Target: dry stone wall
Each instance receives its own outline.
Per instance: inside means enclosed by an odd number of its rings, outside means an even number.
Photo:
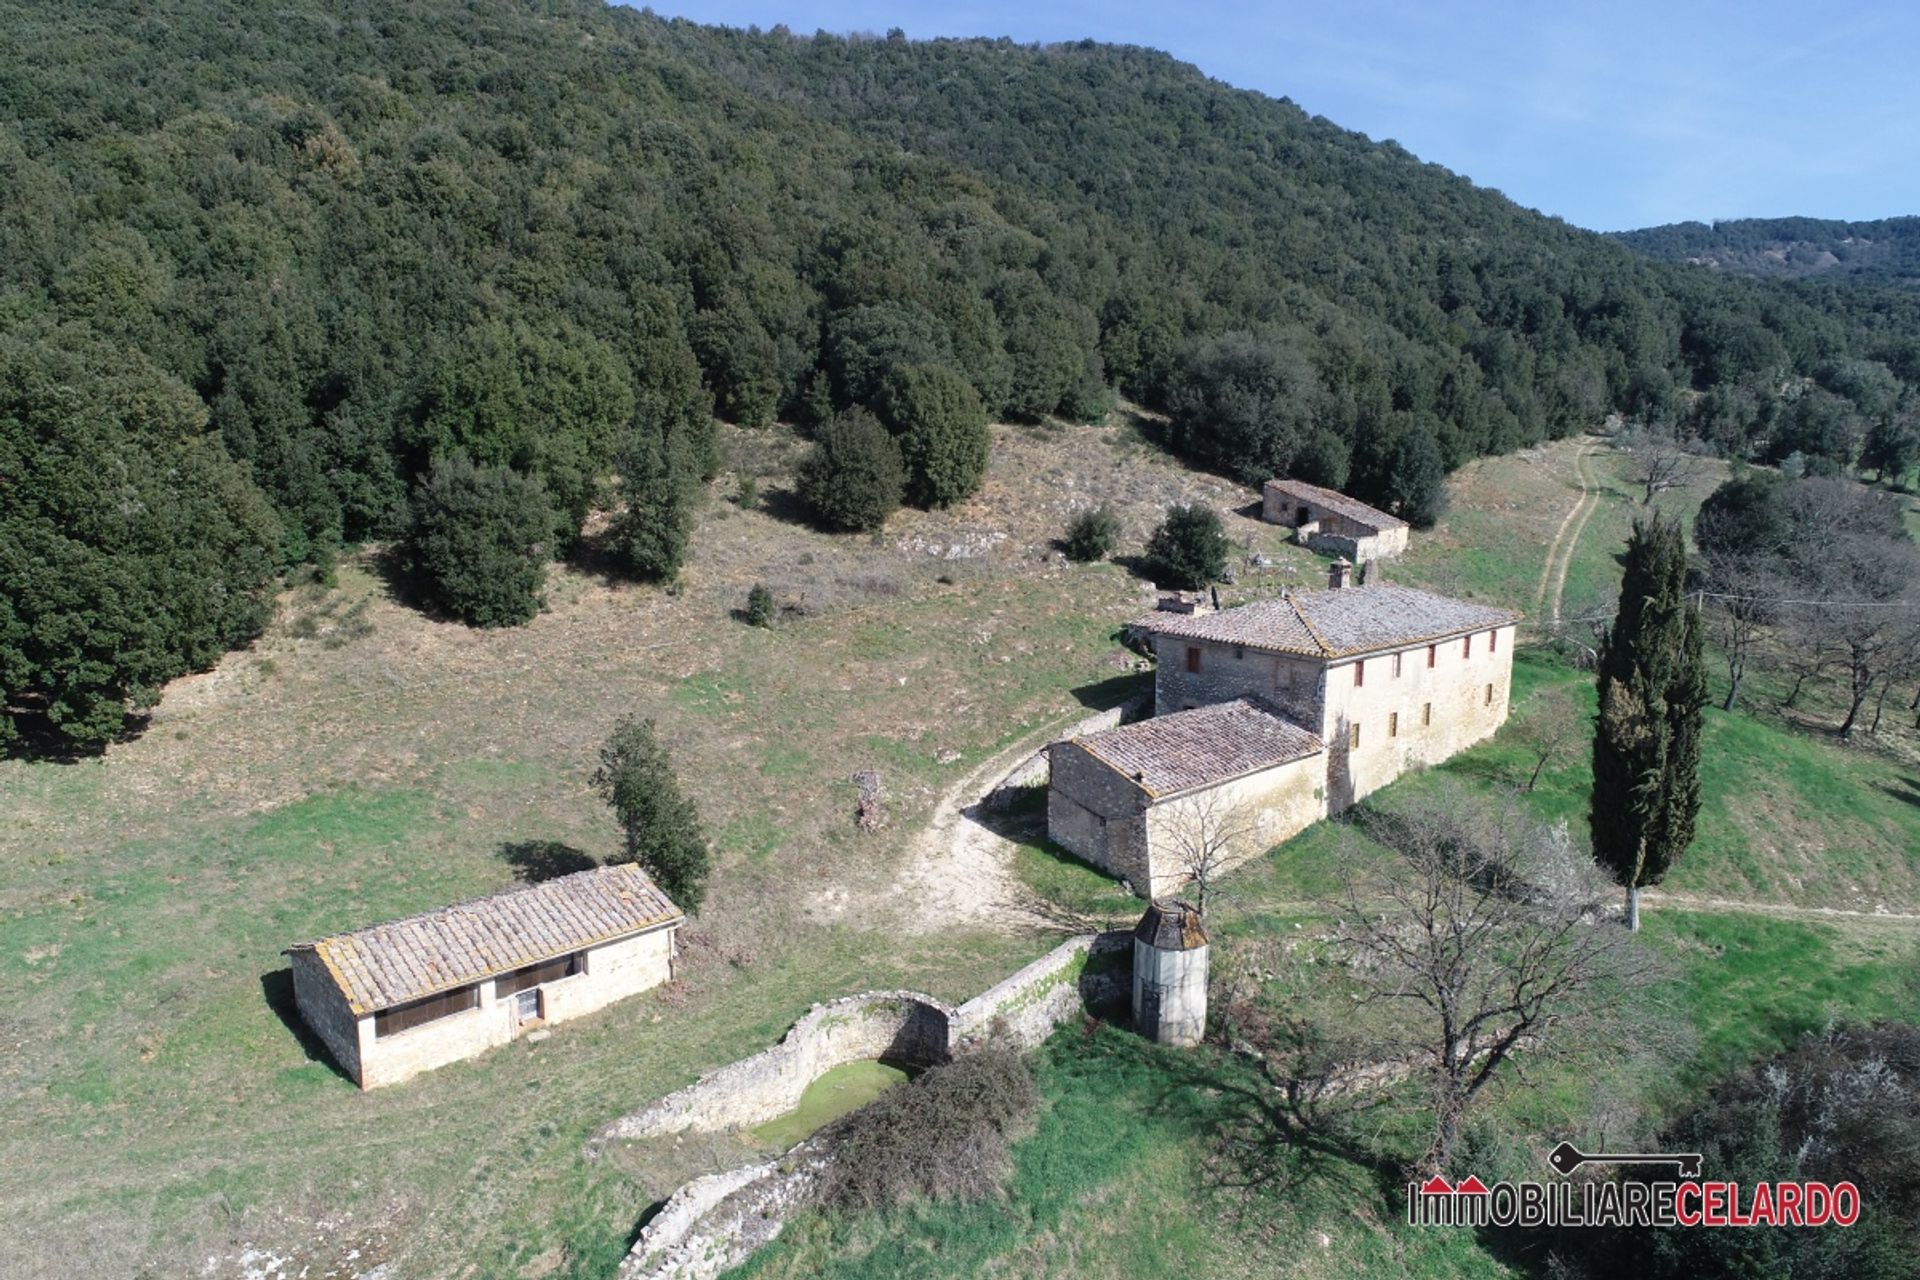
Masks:
[[[893,1057],[933,1064],[986,1039],[1030,1049],[1061,1024],[1089,1009],[1125,1001],[1131,982],[1131,934],[1122,932],[1075,937],[956,1009],[910,991],[870,993],[817,1005],[773,1048],[710,1073],[695,1084],[603,1129],[589,1146],[595,1150],[603,1141],[757,1123],[791,1110],[808,1082],[833,1065],[862,1058]],[[617,1273],[617,1280],[714,1280],[778,1236],[834,1157],[831,1128],[799,1144],[781,1158],[695,1179],[682,1186],[644,1228]]]
[[[953,1010],[931,997],[903,990],[864,993],[815,1005],[774,1047],[710,1072],[694,1083],[605,1128],[595,1140],[643,1138],[691,1130],[712,1131],[752,1126],[795,1110],[807,1086],[829,1069],[853,1061],[884,1059],[926,1066],[944,1062],[948,1058]]]

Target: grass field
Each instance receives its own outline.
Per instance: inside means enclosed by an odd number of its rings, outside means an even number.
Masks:
[[[892,1277],[1046,1276],[1056,1280],[1102,1280],[1135,1275],[1436,1277],[1529,1275],[1544,1260],[1506,1258],[1473,1233],[1405,1227],[1402,1188],[1378,1150],[1348,1154],[1291,1148],[1270,1131],[1256,1102],[1263,1089],[1243,1063],[1209,1046],[1186,1053],[1156,1048],[1124,1031],[1103,1027],[1090,1034],[1064,1030],[1044,1050],[1038,1067],[1046,1104],[1036,1134],[1016,1150],[1016,1172],[1002,1202],[923,1207],[867,1216],[808,1215],[736,1274],[756,1280],[888,1280]],[[1623,1123],[1617,1097],[1623,1086],[1642,1097],[1649,1125],[1729,1065],[1780,1047],[1836,1017],[1920,1017],[1920,992],[1912,983],[1920,933],[1912,930],[1862,936],[1830,926],[1670,912],[1648,921],[1644,940],[1674,961],[1675,976],[1665,993],[1699,1033],[1679,1072],[1649,1088],[1636,1061],[1549,1067],[1533,1089],[1500,1091],[1474,1134],[1479,1171],[1539,1177],[1550,1147],[1567,1139],[1598,1146]],[[1223,1133],[1271,1145],[1272,1163],[1248,1161],[1244,1145],[1222,1148]],[[1381,1144],[1387,1156],[1410,1157],[1388,1134]]]
[[[1058,933],[1012,927],[966,882],[931,896],[907,873],[914,842],[940,798],[983,762],[1111,702],[1132,668],[1113,634],[1151,595],[1117,566],[1066,566],[1048,546],[1077,508],[1112,500],[1135,547],[1169,500],[1204,500],[1224,510],[1234,542],[1275,562],[1243,573],[1234,596],[1319,580],[1322,565],[1249,516],[1253,492],[1170,464],[1126,421],[1101,429],[1001,429],[986,490],[952,513],[902,513],[880,539],[823,537],[792,521],[785,487],[797,446],[781,433],[737,433],[681,587],[671,594],[556,568],[545,613],[527,628],[485,633],[431,621],[396,603],[375,555],[348,562],[334,588],[290,591],[268,637],[168,689],[146,733],[96,761],[0,764],[8,820],[0,836],[0,1201],[11,1211],[8,1277],[239,1275],[248,1248],[285,1260],[286,1275],[366,1272],[388,1262],[391,1276],[608,1276],[645,1210],[706,1157],[688,1151],[674,1168],[583,1155],[594,1128],[776,1037],[815,1000],[884,985],[965,998],[1053,944]],[[612,854],[616,833],[587,784],[598,742],[627,711],[657,719],[720,852],[710,907],[689,931],[680,983],[398,1088],[361,1095],[297,1029],[281,950],[293,942],[456,900]],[[1042,1076],[1050,1104],[1008,1205],[860,1223],[812,1221],[762,1264],[763,1273],[966,1274],[995,1260],[1008,1274],[1117,1275],[1129,1259],[1204,1260],[1228,1274],[1349,1274],[1356,1256],[1388,1275],[1498,1274],[1483,1254],[1394,1231],[1376,1191],[1316,1180],[1275,1225],[1199,1194],[1208,1166],[1209,1096],[1168,1087],[1174,1060],[1106,1032],[1050,1048]],[[1842,748],[1774,717],[1713,720],[1709,824],[1671,887],[1788,904],[1917,907],[1915,768],[1892,750]],[[1895,1003],[1905,933],[1652,909],[1649,934],[1694,959],[1702,1064],[1744,1051],[1828,1011]],[[1392,575],[1533,608],[1556,533],[1579,498],[1571,442],[1464,471],[1452,513]],[[1289,927],[1324,871],[1337,832],[1322,826],[1238,878],[1235,928]],[[1568,605],[1585,577],[1604,582],[1632,508],[1610,454],[1588,462],[1593,514],[1563,547]],[[1138,908],[1101,877],[1036,845],[1015,851],[1014,877],[1069,918],[1120,921]],[[1507,736],[1448,766],[1467,780],[1510,786],[1521,759]],[[888,820],[876,836],[855,833],[851,773],[879,769]],[[1568,764],[1549,769],[1532,803],[1577,819],[1582,779]],[[771,633],[732,618],[756,580],[793,609]],[[1564,668],[1524,664],[1520,702],[1579,684]],[[768,496],[762,510],[730,500],[745,474]],[[1109,1090],[1128,1122],[1109,1124],[1101,1093]]]

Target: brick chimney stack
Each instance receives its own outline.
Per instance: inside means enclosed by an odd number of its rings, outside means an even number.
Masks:
[[[1338,557],[1329,565],[1328,574],[1328,588],[1333,589],[1341,589],[1348,586],[1352,566],[1351,562],[1343,557]]]

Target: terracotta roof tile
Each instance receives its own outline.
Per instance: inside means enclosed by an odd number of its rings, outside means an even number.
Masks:
[[[327,965],[356,1015],[363,1015],[555,958],[586,947],[684,919],[684,914],[635,863],[584,871],[296,946],[292,950],[313,950]]]
[[[1320,739],[1259,698],[1248,697],[1161,716],[1070,740],[1118,772],[1156,799],[1318,754],[1325,749]]]
[[[1281,478],[1267,481],[1263,492],[1280,494],[1292,499],[1316,505],[1376,531],[1382,531],[1406,527],[1406,522],[1337,491],[1299,480]]]
[[[1217,612],[1187,615],[1159,611],[1134,620],[1130,626],[1149,633],[1210,640],[1268,650],[1326,658],[1350,656],[1514,624],[1522,616],[1514,610],[1455,599],[1399,585],[1385,584],[1294,593]]]

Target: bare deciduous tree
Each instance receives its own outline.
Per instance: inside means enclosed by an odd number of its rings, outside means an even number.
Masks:
[[[1554,689],[1533,698],[1528,714],[1516,723],[1510,733],[1511,738],[1532,757],[1532,765],[1523,790],[1529,794],[1534,791],[1543,772],[1555,761],[1569,758],[1587,746],[1591,739],[1590,719],[1577,707],[1568,689]]]
[[[1746,672],[1779,612],[1776,602],[1787,595],[1786,587],[1771,559],[1758,555],[1730,554],[1715,557],[1709,564],[1706,579],[1711,633],[1725,660],[1729,683],[1721,710],[1734,711]]]
[[[1247,806],[1237,804],[1218,791],[1211,791],[1179,803],[1161,837],[1172,866],[1184,879],[1182,895],[1205,917],[1218,888],[1218,880],[1225,871],[1261,851],[1258,819]]]
[[[1454,1156],[1463,1121],[1488,1084],[1524,1049],[1529,1059],[1562,1051],[1595,1033],[1623,1034],[1620,1002],[1652,976],[1652,959],[1598,905],[1609,887],[1596,867],[1560,828],[1543,828],[1511,805],[1451,793],[1400,812],[1370,814],[1366,830],[1393,855],[1384,860],[1358,860],[1335,904],[1334,943],[1361,988],[1360,1005],[1383,1015],[1373,1029],[1375,1057],[1412,1063],[1427,1083],[1434,1129],[1423,1167],[1445,1170]]]
[[[1684,442],[1654,431],[1636,430],[1621,434],[1617,445],[1631,455],[1633,478],[1643,489],[1643,505],[1650,505],[1660,494],[1688,485],[1701,474],[1701,462],[1696,451],[1690,451]]]

